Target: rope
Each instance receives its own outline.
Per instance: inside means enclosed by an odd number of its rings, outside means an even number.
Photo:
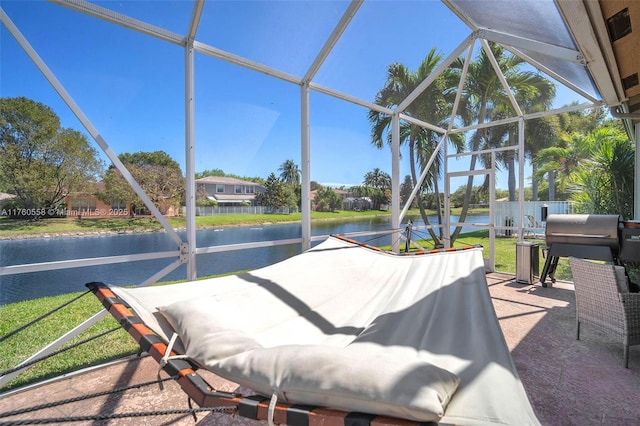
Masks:
[[[76,301],[85,295],[90,293],[90,291],[87,291],[70,300],[55,308],[47,313],[46,313],[26,324],[16,329],[1,337],[0,338],[0,343],[35,324],[47,317]]]
[[[166,348],[165,353],[159,362],[159,366],[157,374],[158,382],[160,390],[164,390],[163,384],[160,378],[161,373],[164,367],[168,364],[169,360],[176,359],[187,359],[190,357],[186,355],[176,355],[172,356],[170,355],[174,345],[178,337],[178,334],[174,332]]]
[[[19,425],[26,425],[75,422],[95,420],[103,420],[155,416],[159,416],[181,414],[192,414],[198,412],[216,412],[233,411],[237,410],[237,406],[223,406],[221,407],[209,407],[190,409],[182,409],[142,412],[118,413],[101,415],[101,414],[94,415],[67,417],[31,419],[19,420],[4,422],[0,422],[0,426]]]
[[[268,426],[275,426],[275,424],[273,420],[278,397],[276,392],[274,392],[271,397],[270,402],[268,408],[268,413],[267,418]]]
[[[11,369],[6,370],[0,372],[0,377],[4,376],[23,369],[44,360],[69,350],[113,332],[122,328],[119,326],[112,329],[99,334],[88,338],[83,340],[76,343],[52,352],[49,354],[32,360],[19,365]]]
[[[156,384],[158,380],[154,380],[137,384],[125,386],[113,389],[61,400],[25,408],[2,413],[0,413],[0,418],[23,414],[43,409],[52,408],[63,405],[86,400],[102,396],[124,392],[128,390],[135,389]],[[170,377],[159,380],[163,381],[175,380],[177,377]]]

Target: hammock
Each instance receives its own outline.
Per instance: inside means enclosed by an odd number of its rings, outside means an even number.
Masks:
[[[497,424],[539,425],[516,371],[493,308],[487,286],[481,248],[442,250],[410,255],[399,255],[376,250],[354,241],[332,236],[311,250],[278,263],[247,273],[173,285],[138,288],[108,287],[100,283],[87,284],[104,305],[169,375],[175,376],[185,392],[201,407],[236,406],[241,416],[287,424],[320,424],[327,417],[334,424],[351,424],[355,415],[362,424],[419,424],[425,422],[465,425]],[[202,367],[224,378],[254,390],[258,395],[249,397],[212,390],[195,371]]]

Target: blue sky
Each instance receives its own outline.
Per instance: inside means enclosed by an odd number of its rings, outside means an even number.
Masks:
[[[1,0],[0,5],[64,86],[115,153],[164,150],[184,167],[184,49],[41,0]],[[217,168],[236,175],[266,177],[289,158],[300,165],[300,87],[199,53],[195,62],[196,84],[196,171]],[[439,1],[380,1],[365,1],[313,81],[321,85],[370,101],[384,84],[388,65],[399,61],[414,71],[430,49],[436,46],[445,55],[452,51],[471,31]],[[303,76],[348,5],[346,1],[208,1],[205,5],[196,40],[297,76]],[[367,109],[313,91],[311,97],[311,179],[326,184],[343,185],[361,184],[365,173],[376,168],[391,173],[390,149],[376,150],[371,144]],[[63,126],[86,131],[3,26],[0,30],[0,97],[24,96],[48,105],[60,116]],[[194,3],[189,0],[112,0],[93,3],[182,35],[187,31]],[[555,107],[582,99],[566,89],[559,89]],[[400,176],[410,173],[405,154]],[[496,186],[506,188],[506,179],[501,173]]]

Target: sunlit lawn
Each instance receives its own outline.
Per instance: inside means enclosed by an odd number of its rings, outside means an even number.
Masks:
[[[0,217],[0,237],[13,238],[47,235],[61,235],[103,232],[107,233],[120,232],[134,233],[139,232],[149,232],[162,230],[162,226],[158,220],[151,217],[121,218],[50,218],[33,221]],[[301,213],[293,213],[291,214],[231,214],[196,217],[196,227],[203,228],[246,225],[251,224],[266,224],[296,222],[301,221]],[[335,212],[312,212],[311,216],[312,220],[331,220],[340,219],[349,220],[363,217],[380,216],[388,216],[390,212],[380,211],[339,211]],[[186,227],[186,219],[182,217],[174,217],[166,219],[174,228],[180,229]]]

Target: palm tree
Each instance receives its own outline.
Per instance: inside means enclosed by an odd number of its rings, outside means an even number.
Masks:
[[[635,148],[622,128],[606,126],[598,129],[588,136],[593,139],[591,159],[584,161],[584,166],[578,169],[574,178],[575,189],[571,199],[582,202],[587,213],[604,214],[620,214],[627,219],[633,218],[634,180]]]
[[[296,185],[300,183],[300,178],[301,172],[298,166],[294,162],[294,161],[289,159],[284,162],[278,169],[280,173],[279,177],[281,181],[291,186]]]
[[[387,173],[382,171],[378,168],[374,168],[374,170],[365,174],[364,178],[363,185],[383,190],[391,188],[391,177]]]
[[[583,203],[586,212],[600,214],[621,214],[628,218],[633,216],[632,202],[633,198],[634,164],[635,148],[618,123],[607,122],[588,134],[574,133],[564,135],[561,139],[563,145],[540,150],[536,159],[540,166],[537,178],[541,178],[544,173],[556,172],[555,180],[559,190],[564,196]]]
[[[552,146],[558,140],[560,131],[559,126],[558,115],[549,115],[544,117],[527,121],[525,124],[525,144],[526,154],[532,166],[532,176],[536,176],[538,165],[535,159],[541,150]],[[532,178],[532,201],[538,200],[538,179]]]
[[[541,180],[545,174],[549,174],[549,200],[553,202],[556,198],[556,188],[564,195],[562,198],[567,198],[572,176],[581,166],[590,155],[593,141],[584,134],[574,132],[570,134],[562,134],[560,138],[560,143],[555,146],[543,149],[538,153],[534,161],[537,165],[537,169],[533,179]]]
[[[535,134],[530,140],[535,140],[536,144],[529,144],[535,147],[528,152],[530,153],[534,171],[533,176],[534,199],[537,199],[537,184],[542,181],[542,175],[545,173],[540,173],[536,170],[539,162],[535,161],[538,151],[555,145],[566,146],[566,140],[562,142],[562,136],[557,135],[570,135],[574,133],[584,134],[588,134],[594,131],[603,124],[606,116],[606,111],[602,108],[593,108],[595,109],[579,110],[545,117],[546,120],[552,122],[548,125],[553,128],[546,131],[539,129],[534,129]],[[555,187],[556,171],[547,167],[547,177],[549,194],[548,200],[555,200]],[[577,102],[573,102],[570,106],[577,105]],[[542,121],[538,118],[537,122]]]
[[[375,103],[390,108],[397,106],[407,98],[421,82],[431,75],[443,58],[434,48],[429,52],[416,71],[411,71],[402,64],[394,63],[389,66],[387,72],[387,79],[383,88],[376,94]],[[449,73],[444,73],[433,81],[431,85],[417,97],[411,105],[403,112],[408,115],[436,125],[445,123],[449,116],[451,109]],[[438,133],[411,123],[402,122],[400,128],[400,144],[408,144],[410,163],[411,178],[414,186],[418,185],[418,179],[441,137]],[[372,124],[371,136],[373,145],[381,149],[386,144],[391,145],[391,117],[386,114],[371,110],[368,115],[369,120]],[[442,160],[439,155],[423,182],[423,188],[432,188],[438,193],[438,179],[441,168]],[[429,221],[422,198],[418,195],[417,202],[424,223],[429,226]],[[455,135],[450,139],[459,150],[462,146],[462,135]],[[430,234],[436,245],[441,245],[440,238],[429,228]],[[440,225],[442,223],[438,209]]]
[[[480,124],[514,114],[508,95],[492,65],[487,52],[483,48],[478,57],[469,65],[462,96],[462,110],[460,114],[466,124]],[[524,111],[540,110],[548,107],[555,94],[555,86],[539,74],[520,69],[525,61],[516,56],[507,54],[502,47],[493,43],[489,43],[490,50],[515,97]],[[513,145],[517,134],[514,125],[478,129],[469,140],[469,148],[471,152],[498,147],[506,144]],[[497,158],[509,169],[510,193],[515,194],[515,159],[512,151]],[[459,220],[464,223],[468,210],[473,184],[473,176],[469,176],[463,206]],[[487,166],[487,158],[473,154],[470,161],[470,170],[475,170],[478,161]],[[452,64],[453,71],[460,76],[465,62],[460,58]],[[457,227],[451,238],[453,243],[461,231],[461,227]]]

